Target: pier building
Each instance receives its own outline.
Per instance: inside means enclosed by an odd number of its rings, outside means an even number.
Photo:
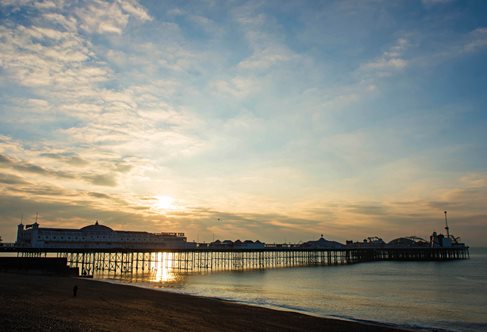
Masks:
[[[315,249],[339,249],[343,247],[343,244],[340,243],[335,241],[326,240],[323,236],[323,234],[322,234],[319,240],[313,241],[308,241],[303,243],[298,246],[302,248]]]
[[[207,246],[210,248],[219,249],[223,249],[227,248],[228,249],[232,248],[239,249],[264,249],[265,247],[265,243],[263,243],[258,240],[254,241],[250,240],[245,240],[243,241],[237,240],[234,242],[230,240],[225,240],[223,241],[217,240],[213,242],[212,242]],[[202,247],[200,243],[198,247]]]
[[[114,230],[107,226],[99,224],[97,220],[96,224],[86,226],[79,229],[57,228],[46,228],[42,227],[36,222],[30,225],[25,226],[21,223],[18,227],[16,246],[20,247],[44,249],[53,249],[57,248],[70,249],[81,249],[85,248],[94,249],[115,249],[119,248],[130,249],[188,249],[195,248],[197,244],[188,242],[184,233],[176,233],[168,232],[154,233],[134,231],[120,231]]]

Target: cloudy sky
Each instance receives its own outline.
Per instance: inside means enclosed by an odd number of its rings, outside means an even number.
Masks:
[[[433,230],[441,231],[447,209],[451,231],[471,245],[487,245],[487,2],[442,0],[402,1],[58,1],[0,0],[0,237],[13,242],[18,222],[30,223],[38,211],[41,227],[80,227],[97,220],[115,229],[186,232],[189,240],[236,239],[258,239],[269,242],[303,241],[320,237],[341,241],[377,235],[387,240],[411,234],[427,238]]]

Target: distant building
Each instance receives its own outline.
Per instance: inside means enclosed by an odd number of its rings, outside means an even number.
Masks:
[[[229,248],[237,249],[263,249],[265,248],[265,244],[259,241],[245,240],[246,241],[237,240],[234,242],[230,240],[224,240],[223,242],[219,240],[217,240],[209,244],[209,247],[217,249],[231,249]]]
[[[50,228],[41,228],[37,222],[33,224],[24,226],[23,224],[18,225],[18,229],[16,246],[34,248],[66,248],[95,249],[109,249],[113,248],[128,249],[171,249],[196,248],[196,243],[188,243],[184,233],[153,233],[133,231],[117,231],[96,222],[95,224],[86,226],[80,229]]]
[[[301,248],[318,249],[338,249],[343,247],[343,246],[340,242],[326,240],[322,235],[320,239],[315,241],[311,241],[305,242],[300,245]]]
[[[461,247],[465,247],[465,244],[460,242],[460,238],[452,235],[448,235],[438,234],[434,231],[430,237],[430,246],[434,248],[442,248]]]
[[[264,249],[266,245],[258,240],[254,242],[251,240],[245,240],[240,244],[240,248],[247,249]]]
[[[386,245],[382,238],[376,237],[378,236],[372,236],[374,237],[369,237],[365,239],[361,242],[355,242],[351,240],[347,240],[346,242],[346,246],[348,247],[369,248],[382,248]]]
[[[413,247],[417,248],[420,247],[424,248],[425,247],[429,247],[429,243],[423,239],[419,237],[415,236],[409,236],[407,237],[401,237],[390,241],[387,245],[387,247]]]
[[[432,232],[434,233],[430,236],[430,243],[431,247],[437,248],[440,247],[450,247],[452,246],[452,242],[450,238],[446,237],[442,234],[437,234],[436,232]]]

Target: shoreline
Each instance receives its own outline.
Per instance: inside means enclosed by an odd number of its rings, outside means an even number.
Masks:
[[[0,320],[3,328],[12,331],[30,330],[43,331],[56,331],[60,330],[77,331],[125,331],[129,330],[152,331],[168,330],[173,331],[294,331],[412,331],[414,330],[380,323],[343,320],[339,318],[325,318],[292,311],[271,309],[261,306],[244,304],[227,300],[185,294],[93,279],[30,275],[0,273],[0,306],[4,308]],[[72,290],[75,284],[78,288],[77,296],[73,297]]]
[[[441,329],[425,326],[405,326],[398,324],[362,319],[357,319],[352,317],[330,316],[318,314],[295,308],[289,308],[284,306],[259,304],[247,301],[242,301],[237,299],[221,298],[223,297],[201,295],[172,290],[171,288],[161,288],[141,285],[136,283],[123,282],[110,279],[89,279],[91,280],[108,283],[110,284],[121,285],[167,293],[183,295],[187,296],[219,301],[251,307],[262,308],[279,312],[286,312],[299,314],[312,317],[333,320],[376,326],[395,329],[399,329],[405,331],[423,331],[448,332],[448,330]]]

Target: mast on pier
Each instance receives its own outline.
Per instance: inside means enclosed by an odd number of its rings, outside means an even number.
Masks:
[[[446,224],[445,229],[447,234],[447,238],[450,238],[449,229],[448,223],[447,220],[447,211],[444,211],[445,217],[445,226]]]

